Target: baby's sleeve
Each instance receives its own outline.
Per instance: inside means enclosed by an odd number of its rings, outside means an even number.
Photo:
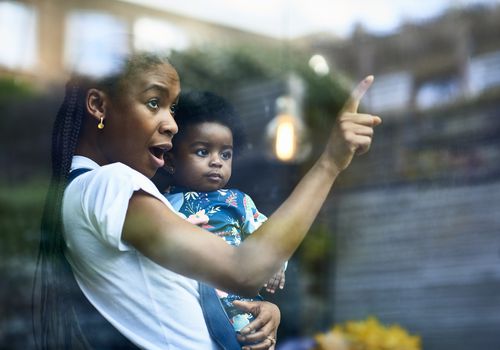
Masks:
[[[258,229],[268,218],[257,209],[255,204],[251,198],[251,197],[246,194],[243,194],[243,204],[245,215],[244,222],[242,228],[242,237],[243,239],[254,232],[257,228]]]

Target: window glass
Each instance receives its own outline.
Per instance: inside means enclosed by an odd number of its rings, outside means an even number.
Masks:
[[[135,21],[134,26],[134,45],[135,49],[143,51],[151,51],[158,52],[165,51],[167,52],[173,49],[181,51],[189,46],[189,39],[183,30],[165,21],[143,17]]]
[[[474,95],[480,94],[483,90],[500,85],[500,51],[495,51],[495,52],[484,54],[471,59],[469,74],[469,86],[470,92]]]
[[[409,73],[403,72],[398,72],[389,74],[377,76],[376,81],[367,93],[367,101],[374,112],[390,111],[395,110],[399,110],[407,107],[411,97],[412,77]]]
[[[113,71],[123,55],[128,53],[129,47],[126,32],[126,24],[122,21],[113,16],[104,13],[87,11],[75,11],[68,14],[66,25],[65,50],[65,62],[67,67],[71,70],[82,74],[95,75],[102,75]]]
[[[5,66],[11,69],[18,69],[25,70],[33,67],[36,63],[36,59],[37,44],[36,40],[37,32],[36,30],[37,20],[36,14],[32,7],[23,4],[11,2],[0,2],[0,65]]]

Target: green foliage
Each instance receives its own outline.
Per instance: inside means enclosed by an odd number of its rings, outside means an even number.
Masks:
[[[0,184],[0,230],[1,234],[0,255],[0,276],[2,276],[2,287],[0,291],[1,318],[0,327],[1,331],[0,342],[5,348],[20,349],[28,349],[33,348],[31,333],[31,294],[37,254],[38,249],[40,221],[47,184],[41,179],[37,181],[28,182],[21,185],[7,184]]]
[[[329,131],[335,117],[346,100],[348,96],[348,92],[343,81],[336,79],[329,75],[324,76],[320,76],[315,73],[308,67],[304,70],[303,66],[299,73],[306,83],[307,87],[305,100],[306,120],[310,128],[316,131]]]
[[[204,49],[196,48],[188,51],[180,52],[174,52],[171,56],[171,60],[181,76],[181,83],[184,88],[201,89],[210,90],[227,96],[235,87],[258,80],[269,79],[271,75],[270,68],[260,63],[255,57],[247,54],[244,50],[237,48],[230,48]]]
[[[19,100],[26,97],[30,97],[34,95],[35,91],[33,87],[25,82],[19,80],[11,77],[0,77],[0,108],[5,104],[12,101]]]
[[[214,48],[210,47],[193,49],[185,52],[174,52],[171,56],[171,61],[178,70],[181,78],[183,88],[193,88],[210,90],[229,97],[234,89],[254,82],[270,80],[284,80],[289,73],[294,73],[303,79],[306,89],[304,118],[307,125],[314,136],[314,140],[322,144],[334,119],[347,97],[347,90],[343,87],[343,83],[331,75],[321,76],[315,73],[307,64],[308,58],[305,53],[285,46],[269,48],[247,46],[243,47],[236,47]]]
[[[7,255],[11,259],[24,255],[30,255],[35,248],[39,233],[38,232],[44,200],[47,188],[47,184],[40,180],[21,185],[12,185],[2,184],[0,187],[0,226],[2,234],[2,243],[0,252]]]
[[[297,253],[300,260],[309,271],[314,274],[325,273],[329,265],[329,261],[332,256],[335,243],[334,242],[334,236],[329,228],[324,225],[317,224],[311,228],[310,232],[301,245]]]

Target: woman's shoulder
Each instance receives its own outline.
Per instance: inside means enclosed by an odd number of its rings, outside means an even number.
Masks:
[[[69,187],[74,187],[76,191],[78,188],[85,194],[99,193],[103,194],[106,193],[109,197],[114,193],[124,191],[136,191],[141,189],[158,197],[160,194],[156,187],[149,178],[127,165],[119,162],[94,167],[87,172],[72,181],[76,184],[71,183]]]
[[[117,162],[109,164],[100,167],[95,170],[99,171],[108,176],[132,176],[145,177],[145,176],[136,170],[125,164],[120,162]]]
[[[132,177],[143,178],[148,179],[144,175],[134,169],[123,163],[117,162],[101,166],[91,159],[85,156],[75,155],[72,160],[71,171],[74,171],[80,169],[88,169],[90,174],[88,176],[93,178],[97,176],[98,177],[104,180],[108,178],[114,179]]]
[[[98,180],[104,181],[142,183],[150,183],[152,184],[151,180],[141,173],[127,165],[119,162],[116,162],[102,166],[98,168],[94,169],[93,177]]]

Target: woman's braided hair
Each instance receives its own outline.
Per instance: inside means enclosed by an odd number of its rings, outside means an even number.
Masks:
[[[72,299],[75,293],[81,293],[72,274],[71,268],[64,255],[65,243],[63,238],[62,215],[62,199],[67,183],[72,160],[78,143],[84,119],[87,115],[86,108],[86,95],[89,88],[93,87],[103,90],[112,98],[118,95],[127,83],[132,83],[135,76],[160,64],[169,63],[166,59],[157,55],[142,53],[127,57],[123,62],[121,71],[100,79],[91,79],[87,77],[75,76],[66,85],[64,99],[54,122],[52,137],[52,173],[41,222],[41,237],[33,291],[33,319],[35,342],[38,348],[47,349],[89,349],[90,345],[82,333]]]

